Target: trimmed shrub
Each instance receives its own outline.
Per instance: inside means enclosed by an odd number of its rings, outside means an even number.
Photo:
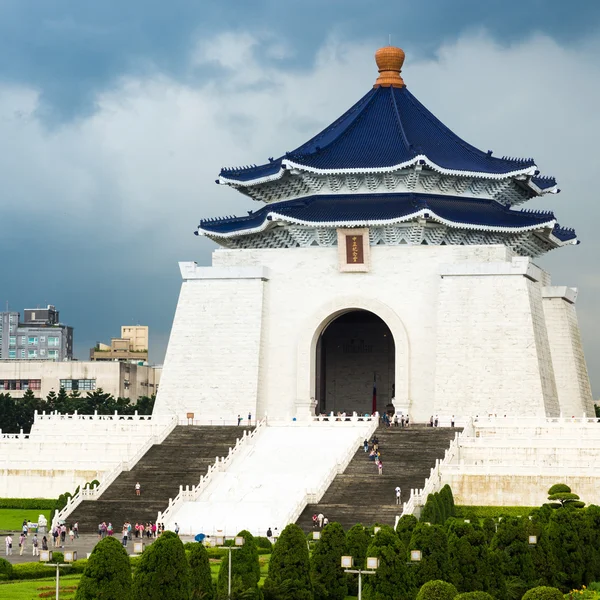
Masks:
[[[312,584],[310,577],[310,570],[309,555],[305,537],[303,531],[296,524],[290,524],[283,529],[274,547],[269,564],[268,575],[264,584],[263,591],[265,600],[313,600]]]
[[[262,536],[258,536],[254,538],[255,540],[256,545],[259,550],[262,549],[268,549],[270,553],[271,552],[273,547],[273,545],[269,538]]]
[[[529,520],[521,518],[508,517],[502,519],[499,524],[495,535],[490,545],[491,551],[500,551],[495,555],[501,562],[502,571],[506,580],[513,578],[516,585],[520,579],[525,590],[535,584],[536,576],[531,551],[529,547],[527,527]]]
[[[12,580],[27,580],[51,577],[56,571],[56,567],[51,568],[42,563],[37,562],[35,563],[22,563],[13,565]],[[60,569],[60,574],[62,575],[70,573],[70,567],[65,567]]]
[[[190,567],[190,598],[193,600],[213,600],[215,596],[215,591],[212,579],[208,553],[203,544],[195,542],[190,544],[185,544],[187,550],[189,545],[188,559]]]
[[[12,578],[13,572],[13,568],[12,564],[8,561],[0,557],[0,580],[8,580]]]
[[[552,512],[547,528],[547,533],[550,547],[555,560],[555,571],[554,584],[565,593],[573,589],[581,589],[585,569],[584,558],[584,550],[582,540],[582,532],[584,525],[583,515],[585,511],[564,509],[559,509]]]
[[[531,589],[523,595],[522,600],[563,600],[563,594],[556,588],[543,586],[539,586]]]
[[[39,510],[43,511],[48,510],[53,510],[56,505],[56,499],[28,498],[0,498],[0,509],[10,509]]]
[[[477,506],[455,505],[455,518],[469,519],[473,521],[480,519],[484,519],[488,517],[494,519],[511,516],[516,517],[521,516],[524,518],[528,517],[533,511],[538,510],[538,507],[534,507],[518,506],[514,507],[504,506]]]
[[[385,525],[374,537],[367,551],[367,557],[379,557],[379,566],[375,574],[363,579],[364,584],[363,597],[367,600],[403,600],[414,597],[414,591],[413,574],[407,564],[407,556],[405,548],[391,527]]]
[[[455,598],[455,600],[495,600],[493,596],[492,596],[486,592],[480,591],[474,591],[468,592],[458,594]]]
[[[415,600],[453,600],[458,594],[456,588],[451,584],[441,580],[434,580],[424,583],[420,589]]]
[[[450,518],[455,516],[455,508],[453,494],[450,486],[447,484],[442,487],[439,493],[439,497],[443,510],[444,521]]]
[[[396,528],[396,532],[404,546],[408,547],[412,534],[418,522],[415,516],[411,514],[412,515],[403,515],[399,520]]]
[[[412,567],[414,574],[417,587],[421,586],[426,582],[432,580],[443,580],[447,579],[448,573],[448,544],[446,532],[441,525],[428,525],[425,523],[419,523],[415,528],[409,546],[408,551],[421,550],[422,556],[420,562]]]
[[[346,539],[347,554],[353,557],[356,565],[364,566],[368,548],[371,540],[362,524],[355,525],[347,532]],[[354,574],[347,574],[348,595],[352,596],[356,596],[358,591],[358,575]]]
[[[166,531],[147,548],[142,555],[133,579],[133,599],[138,600],[187,600],[189,596],[189,568],[182,542],[174,532]]]
[[[487,542],[484,531],[480,528],[460,520],[452,519],[448,525],[448,539],[449,579],[461,593],[487,589],[488,581]]]
[[[420,520],[422,522],[428,522],[433,524],[437,523],[438,515],[437,505],[434,494],[429,494],[425,503],[421,511]]]
[[[491,517],[487,517],[483,520],[482,527],[487,544],[489,544],[493,538],[496,532],[496,523]]]
[[[126,550],[118,540],[112,537],[108,536],[97,543],[88,560],[76,591],[75,600],[111,599],[128,600],[132,599],[132,582],[130,562]]]
[[[311,576],[315,600],[344,600],[348,592],[346,576],[341,566],[341,558],[346,552],[346,535],[340,523],[329,523],[322,531],[320,540],[315,544],[310,561],[311,569]]]
[[[257,549],[254,538],[250,532],[244,530],[237,534],[239,537],[243,537],[245,541],[243,545],[231,551],[231,572],[232,596],[243,596],[248,599],[259,597],[258,584],[260,577],[260,569]],[[217,598],[220,600],[226,600],[228,596],[229,554],[230,551],[226,551],[228,555],[222,561],[220,566],[217,585]]]

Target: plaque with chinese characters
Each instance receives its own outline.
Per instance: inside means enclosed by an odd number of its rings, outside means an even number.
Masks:
[[[361,228],[359,229],[338,229],[338,246],[339,268],[341,272],[369,272],[370,260],[369,232],[367,228]]]

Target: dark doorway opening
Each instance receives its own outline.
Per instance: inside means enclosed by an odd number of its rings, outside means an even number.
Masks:
[[[390,329],[380,317],[366,310],[352,310],[341,315],[329,323],[322,332],[317,343],[316,370],[316,413],[326,414],[339,412],[365,414],[372,412],[374,396],[377,410],[382,414],[393,400],[395,385],[395,345]]]

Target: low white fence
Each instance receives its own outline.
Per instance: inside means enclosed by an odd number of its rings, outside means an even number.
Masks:
[[[253,431],[249,433],[244,429],[242,437],[237,439],[234,447],[229,449],[227,457],[216,457],[215,463],[209,466],[206,474],[200,478],[199,483],[191,488],[187,485],[184,487],[180,485],[179,492],[175,498],[169,498],[169,502],[167,507],[163,512],[159,511],[157,517],[157,522],[162,523],[171,518],[184,502],[191,502],[195,501],[206,487],[210,484],[216,473],[225,471],[231,462],[239,451],[255,441],[260,433],[266,425],[266,420],[262,419],[256,426]]]
[[[116,479],[122,472],[131,470],[137,463],[154,444],[159,444],[163,442],[178,424],[178,420],[172,417],[164,426],[160,433],[151,436],[139,449],[133,457],[126,461],[122,461],[111,471],[104,475],[98,485],[91,488],[80,488],[79,492],[69,500],[66,506],[60,511],[55,512],[52,522],[53,528],[60,520],[65,520],[82,501],[87,500],[97,500],[100,496]]]

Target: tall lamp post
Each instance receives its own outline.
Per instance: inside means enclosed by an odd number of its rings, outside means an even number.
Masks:
[[[224,537],[217,537],[215,547],[228,550],[229,554],[228,559],[228,600],[231,600],[231,593],[232,571],[232,551],[238,549],[245,544],[245,538],[241,536],[236,536],[234,542],[236,546],[228,546],[224,545],[225,539]]]
[[[60,586],[59,582],[60,574],[60,567],[71,566],[73,562],[77,560],[77,551],[64,551],[64,557],[65,563],[51,563],[52,557],[52,551],[48,550],[42,550],[40,553],[40,562],[48,567],[52,567],[56,566],[56,592],[55,599],[59,600]]]
[[[358,600],[362,599],[362,574],[369,575],[376,574],[376,570],[379,565],[379,559],[376,557],[367,557],[366,561],[367,563],[367,569],[353,569],[353,556],[341,556],[341,565],[345,573],[351,573],[358,574]]]

